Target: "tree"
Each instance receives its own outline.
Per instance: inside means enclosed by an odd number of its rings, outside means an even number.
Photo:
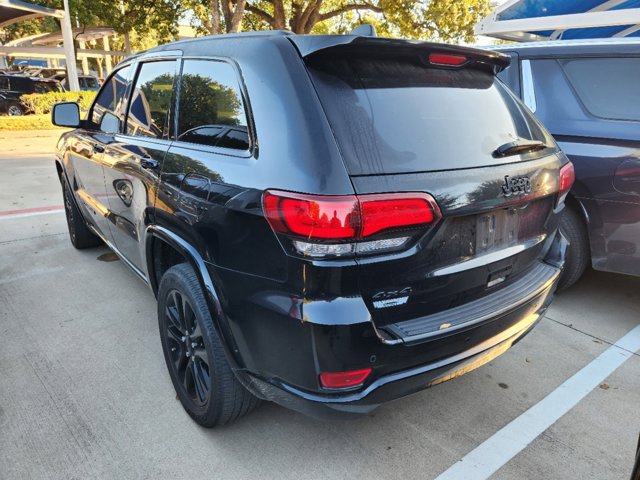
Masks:
[[[246,0],[187,0],[187,4],[193,11],[200,24],[199,29],[202,33],[209,34],[234,33],[240,31],[242,20],[245,13]]]
[[[491,11],[491,0],[432,0],[428,1],[404,0],[247,0],[245,21],[251,29],[289,29],[296,33],[347,33],[355,26],[362,23],[373,23],[380,35],[445,41],[450,42],[474,40],[473,26]]]

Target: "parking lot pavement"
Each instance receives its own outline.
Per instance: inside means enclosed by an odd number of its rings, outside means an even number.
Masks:
[[[181,408],[166,371],[157,331],[155,301],[149,290],[104,248],[76,252],[70,245],[62,211],[43,213],[37,208],[61,206],[62,201],[51,157],[35,148],[26,155],[0,152],[0,413],[0,478],[14,479],[129,478],[362,478],[434,478],[460,464],[467,469],[464,478],[479,478],[463,459],[494,441],[505,443],[503,430],[556,397],[577,396],[577,404],[512,457],[497,449],[490,453],[499,461],[495,479],[581,478],[624,479],[630,474],[640,425],[640,356],[610,346],[640,323],[640,279],[590,272],[575,287],[559,297],[536,329],[510,351],[480,369],[426,391],[381,407],[370,415],[354,421],[322,423],[268,403],[231,426],[209,431],[196,426]],[[623,355],[620,366],[601,379],[590,375],[612,349]],[[581,370],[596,387],[577,392],[568,379]],[[2,216],[2,211],[23,211]]]

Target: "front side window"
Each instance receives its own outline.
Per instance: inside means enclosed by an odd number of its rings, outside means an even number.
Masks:
[[[140,68],[131,97],[126,128],[128,135],[158,138],[168,138],[169,124],[168,117],[173,96],[174,84],[176,76],[176,60],[143,63]]]
[[[115,72],[105,83],[104,87],[100,92],[91,110],[90,119],[94,127],[98,128],[101,124],[105,113],[109,113],[111,117],[116,117],[121,119],[121,108],[125,99],[126,87],[131,66],[127,66]]]
[[[640,58],[584,58],[568,60],[561,62],[568,78],[585,108],[593,115],[604,119],[640,121],[640,90],[637,85],[640,78]]]
[[[185,60],[180,83],[178,115],[178,141],[239,150],[248,150],[250,145],[245,111],[236,74],[232,66],[224,62],[204,60]]]

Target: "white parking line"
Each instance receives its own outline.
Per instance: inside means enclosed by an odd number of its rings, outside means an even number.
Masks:
[[[501,429],[465,456],[458,462],[438,476],[436,480],[464,480],[487,479],[516,455],[564,415],[635,353],[640,350],[640,326],[637,326],[538,403]]]

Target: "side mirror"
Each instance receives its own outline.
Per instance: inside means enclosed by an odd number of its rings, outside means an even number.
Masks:
[[[117,116],[107,110],[103,115],[100,124],[100,130],[105,133],[114,134],[119,133],[120,125],[120,120]]]
[[[81,123],[80,116],[80,112],[78,104],[74,102],[62,102],[54,105],[52,112],[52,123],[57,126],[75,128],[79,128]]]

